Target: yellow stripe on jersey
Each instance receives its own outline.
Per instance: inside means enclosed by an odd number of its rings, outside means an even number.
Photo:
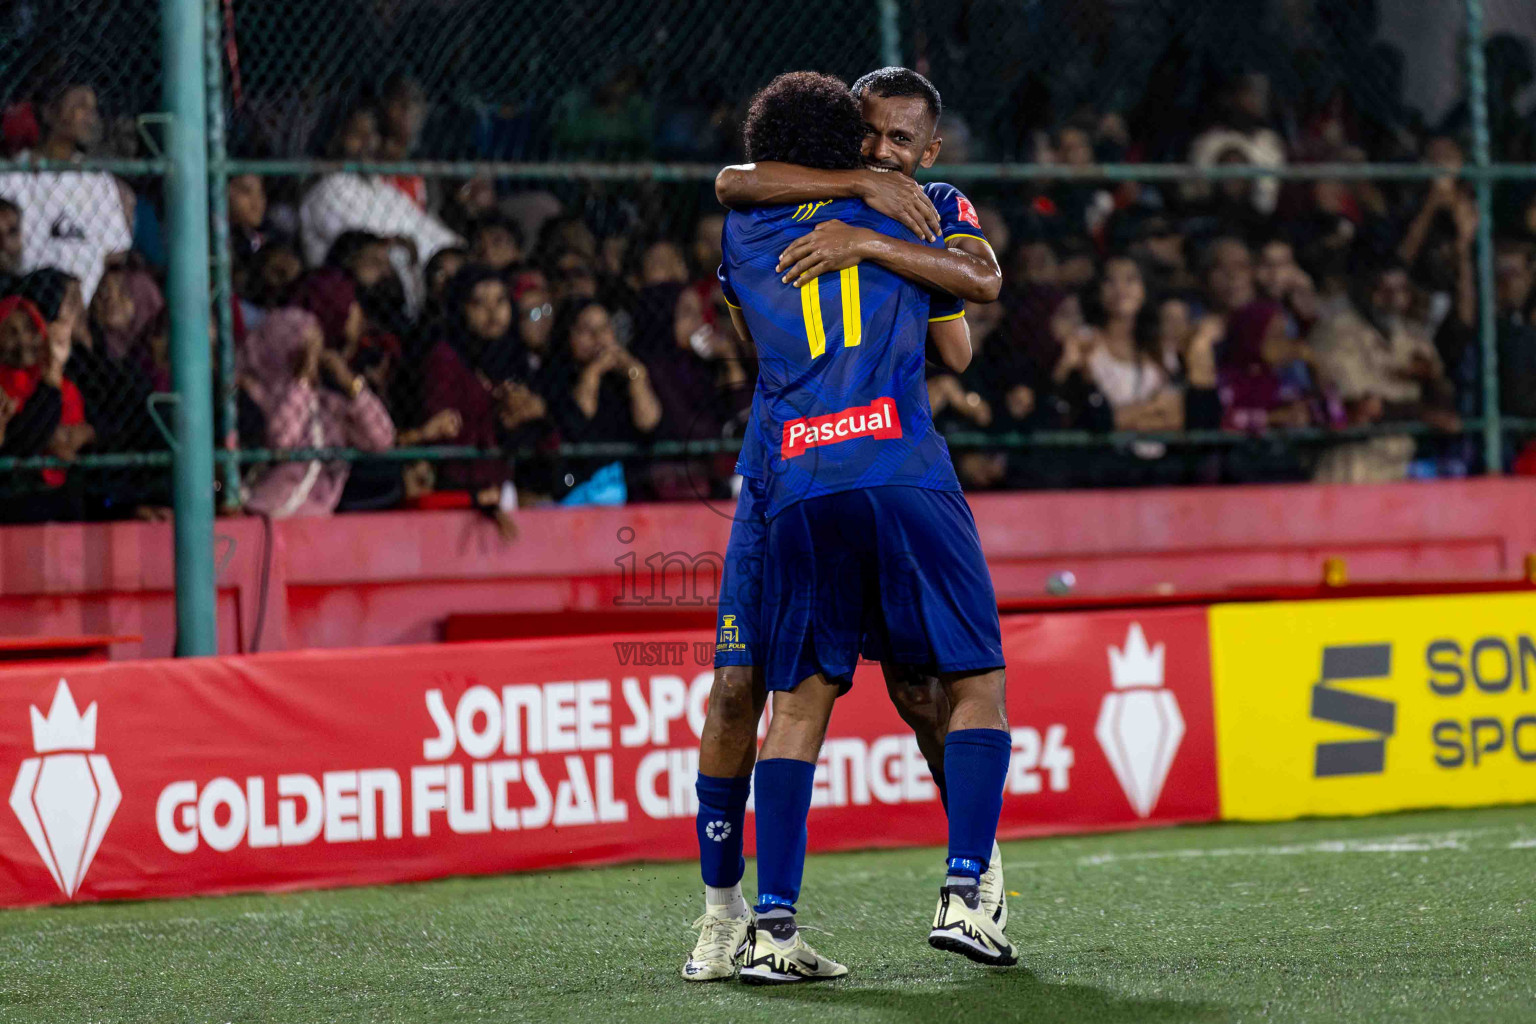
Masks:
[[[987,245],[990,250],[991,246],[989,241],[983,237],[978,235],[965,233],[955,233],[944,237],[943,240],[946,244],[955,239],[962,238],[968,238],[980,241]]]
[[[730,301],[730,299],[722,294],[722,297],[726,303],[730,308],[740,310],[742,307]]]
[[[854,347],[861,343],[860,283],[857,265],[840,270],[840,285],[844,331],[844,347]]]
[[[803,316],[812,360],[824,354],[826,343],[819,292],[820,278],[815,278],[800,287]]]
[[[943,316],[929,318],[929,323],[943,322],[964,317],[966,312],[962,311],[957,313]]]

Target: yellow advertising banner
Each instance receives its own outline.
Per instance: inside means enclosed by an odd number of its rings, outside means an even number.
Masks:
[[[1536,801],[1536,593],[1219,605],[1209,611],[1220,799],[1223,818],[1273,820],[1315,815],[1357,815],[1404,809]]]

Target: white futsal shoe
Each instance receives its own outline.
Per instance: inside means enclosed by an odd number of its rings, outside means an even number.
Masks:
[[[744,916],[731,916],[727,906],[711,907],[693,923],[693,927],[700,929],[700,934],[692,953],[680,972],[685,980],[696,982],[723,980],[735,974],[736,962],[746,945],[753,918],[750,910]]]

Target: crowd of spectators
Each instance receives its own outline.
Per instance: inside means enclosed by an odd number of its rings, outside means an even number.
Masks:
[[[1227,77],[1183,155],[1190,163],[1274,168],[1297,162],[1422,161],[1446,172],[1424,181],[1224,179],[1208,184],[1067,180],[967,186],[1006,278],[1000,301],[968,309],[975,360],[963,375],[931,367],[929,398],[968,489],[1302,480],[1381,481],[1476,472],[1481,450],[1461,427],[1482,412],[1483,379],[1473,256],[1479,209],[1458,170],[1467,152],[1463,118],[1370,131],[1343,101],[1317,111],[1277,110],[1265,75],[1248,71]],[[479,507],[511,535],[517,506],[728,497],[734,485],[731,452],[642,454],[661,441],[739,438],[756,376],[751,351],[736,338],[715,277],[724,211],[691,186],[624,186],[525,183],[335,172],[308,179],[235,176],[228,186],[235,394],[218,408],[220,438],[272,457],[243,469],[240,494],[223,503],[274,516],[399,507]],[[145,452],[165,448],[146,399],[170,386],[157,194],[104,173],[0,173],[0,455]],[[1536,189],[1501,184],[1495,216],[1500,400],[1505,414],[1536,417]],[[122,467],[86,473],[61,467],[5,473],[0,518],[161,516],[168,500],[158,476]],[[410,76],[396,75],[322,119],[316,154],[343,160],[409,159],[433,103]],[[64,79],[4,114],[5,150],[64,160],[96,150],[104,131],[91,84]],[[1131,160],[1152,148],[1117,111],[1082,109],[1037,132],[1033,162],[1070,167]],[[322,460],[282,452],[340,447],[368,452],[440,446],[504,450],[500,458]],[[1069,439],[1113,433],[1114,443],[1068,448]],[[1519,470],[1536,460],[1512,447],[1507,459]]]

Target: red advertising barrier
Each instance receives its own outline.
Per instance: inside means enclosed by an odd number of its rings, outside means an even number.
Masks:
[[[0,905],[356,885],[628,860],[693,857],[697,743],[711,678],[712,636],[688,632],[150,662],[0,670],[0,865]],[[1215,819],[1217,810],[1206,618],[1204,608],[1005,618],[1014,750],[1002,825],[1003,835]],[[877,668],[863,667],[853,691],[838,705],[818,772],[809,833],[814,850],[943,842],[944,825],[934,786],[914,741],[888,702]]]
[[[1003,645],[1008,664],[1008,700],[1014,747],[999,834],[1006,838],[1042,833],[1214,820],[1218,817],[1216,756],[1206,608],[1199,607],[1115,612],[1004,616]]]

